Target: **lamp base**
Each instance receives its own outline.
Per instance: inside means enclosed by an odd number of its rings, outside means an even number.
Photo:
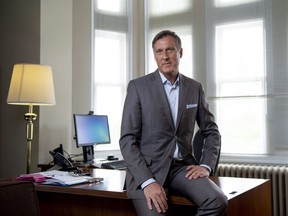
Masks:
[[[28,174],[30,173],[31,161],[31,151],[32,147],[33,133],[33,121],[36,120],[37,116],[37,114],[30,112],[34,108],[30,107],[29,108],[29,113],[27,113],[24,115],[26,122],[27,120],[26,130],[27,148],[27,160],[26,173]]]

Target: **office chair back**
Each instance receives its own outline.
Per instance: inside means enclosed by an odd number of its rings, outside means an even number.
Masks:
[[[10,182],[0,182],[0,215],[11,216],[39,216],[40,214],[39,205],[36,193],[34,184],[31,182],[18,182],[12,181]]]
[[[198,163],[200,162],[202,155],[202,150],[205,143],[205,140],[201,133],[201,131],[200,129],[195,133],[193,141],[193,146],[194,156]],[[217,170],[219,162],[220,157],[220,153],[219,153],[215,167],[215,170],[209,175],[214,176],[217,172]],[[221,145],[219,151],[221,152]]]

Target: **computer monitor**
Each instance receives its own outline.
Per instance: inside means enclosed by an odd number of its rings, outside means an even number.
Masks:
[[[109,129],[108,116],[106,115],[101,115],[79,114],[74,114],[75,138],[77,147],[82,147],[83,151],[83,155],[84,161],[82,162],[88,162],[93,161],[94,157],[94,145],[101,144],[108,144],[111,142],[110,139],[110,133]]]

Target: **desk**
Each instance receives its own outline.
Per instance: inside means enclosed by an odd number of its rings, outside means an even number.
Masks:
[[[90,183],[66,187],[41,185],[37,183],[36,188],[39,201],[41,216],[56,215],[66,216],[71,215],[92,216],[110,216],[114,215],[121,216],[135,216],[136,214],[131,200],[127,198],[126,194],[123,190],[123,186],[125,178],[125,171],[98,169],[93,169],[93,176],[98,177],[104,177],[103,183]],[[228,198],[228,216],[253,216],[257,215],[266,216],[271,216],[271,191],[270,180],[224,177],[211,177],[212,180],[221,188]],[[184,216],[196,210],[193,203],[183,197],[175,196],[169,196],[169,210],[166,216],[175,215],[179,215]]]

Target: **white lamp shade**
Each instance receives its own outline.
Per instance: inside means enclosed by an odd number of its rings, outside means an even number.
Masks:
[[[55,99],[53,79],[52,70],[50,66],[46,66],[33,64],[16,64],[14,66],[11,80],[9,90],[7,101],[8,104],[23,105],[55,105]]]

